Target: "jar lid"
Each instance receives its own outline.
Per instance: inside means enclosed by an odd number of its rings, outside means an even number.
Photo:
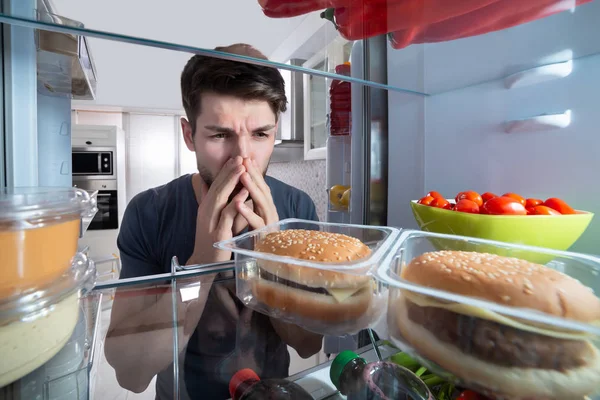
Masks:
[[[0,223],[5,222],[27,222],[35,226],[37,221],[57,218],[64,215],[77,214],[83,217],[93,216],[97,210],[95,197],[90,197],[89,193],[83,189],[68,187],[13,187],[5,188],[0,189]]]
[[[234,374],[230,380],[229,385],[229,392],[232,399],[234,400],[236,399],[235,395],[240,385],[247,381],[260,381],[259,376],[253,370],[249,368],[245,368],[240,370]]]
[[[335,387],[339,390],[339,383],[341,375],[346,365],[353,360],[361,357],[357,354],[350,350],[346,350],[339,353],[332,362],[330,369],[330,378]]]
[[[79,290],[86,293],[94,288],[96,277],[96,270],[95,263],[82,253],[77,253],[72,259],[71,268],[61,276],[53,282],[43,287],[34,289],[18,295],[0,299],[0,325],[5,325],[12,322],[20,320],[25,320],[29,321],[45,315],[51,308],[55,304],[63,300],[72,295]]]

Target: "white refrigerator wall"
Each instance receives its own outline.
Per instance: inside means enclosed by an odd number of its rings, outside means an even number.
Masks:
[[[485,80],[481,83],[425,97],[389,91],[389,140],[390,152],[389,169],[390,173],[388,198],[390,206],[388,213],[388,225],[406,228],[418,228],[408,203],[433,189],[451,197],[463,190],[490,191],[499,195],[509,191],[536,198],[560,197],[577,208],[597,213],[591,225],[570,250],[600,254],[600,187],[598,183],[600,137],[598,133],[600,94],[600,55],[574,58],[572,71],[568,76],[525,87],[507,89],[503,79]],[[410,78],[418,87],[431,89],[436,76],[449,73],[444,64],[431,65],[435,55],[444,50],[444,43],[429,47],[412,47],[404,51],[388,50],[388,83],[401,87]],[[482,57],[494,50],[506,52],[506,58],[496,56],[497,60],[508,60],[503,68],[477,72],[477,78],[495,75],[498,70],[512,71],[518,65],[529,65],[514,58],[510,46],[494,48],[494,43],[505,42],[499,39],[499,35],[491,35],[449,43],[458,52],[467,48],[474,54],[481,50]],[[571,109],[571,123],[567,128],[506,134],[503,127],[507,121],[547,114],[561,113]],[[558,16],[564,24],[554,26],[554,30],[577,29],[572,19],[590,18],[589,12],[600,19],[600,3],[584,9]],[[519,27],[526,40],[550,32],[548,25],[535,23]],[[530,46],[543,61],[544,48]],[[572,54],[578,43],[574,42],[572,48],[563,48],[561,54]],[[468,64],[462,74],[471,74],[474,64]],[[572,31],[568,34],[574,40],[582,32]],[[547,51],[561,50],[550,42]],[[591,26],[581,23],[581,30],[588,30]],[[465,80],[465,76],[455,75],[457,81]],[[490,66],[483,61],[480,68]],[[525,45],[521,43],[513,46],[521,48]],[[511,30],[503,33],[510,36]]]

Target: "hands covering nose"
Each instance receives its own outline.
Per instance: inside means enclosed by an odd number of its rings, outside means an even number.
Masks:
[[[279,221],[278,215],[271,193],[270,189],[264,179],[263,174],[255,160],[244,159],[243,164],[246,170],[245,172],[241,174],[240,181],[248,191],[253,203],[254,210],[242,201],[236,201],[236,208],[240,215],[244,217],[252,229],[258,229],[275,222]]]
[[[269,188],[264,179],[262,172],[254,160],[237,157],[228,161],[221,170],[210,187],[201,179],[201,199],[197,215],[195,245],[190,262],[198,264],[230,260],[231,254],[213,247],[215,242],[229,239],[248,226],[253,230],[278,221],[279,219]],[[229,201],[232,194],[240,181],[244,188]],[[252,200],[252,208],[247,201],[249,196]]]

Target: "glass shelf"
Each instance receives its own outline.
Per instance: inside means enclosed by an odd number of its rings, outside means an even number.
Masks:
[[[524,23],[493,32],[496,27],[480,26],[474,31],[456,31],[470,21],[465,14],[445,26],[448,31],[440,33],[440,26],[432,24],[423,28],[422,24],[433,18],[436,12],[423,13],[404,24],[417,27],[418,34],[402,48],[394,49],[394,40],[398,40],[398,33],[388,33],[388,73],[378,81],[362,79],[359,75],[360,66],[351,78],[334,74],[335,64],[325,69],[289,64],[290,59],[310,59],[320,52],[327,56],[327,47],[336,40],[344,39],[333,23],[322,18],[319,11],[288,18],[269,18],[263,14],[258,2],[236,0],[238,11],[247,13],[248,21],[280,39],[267,41],[264,35],[236,24],[230,13],[220,12],[222,7],[231,8],[231,4],[213,5],[216,9],[193,17],[180,15],[182,5],[161,9],[159,22],[157,12],[150,12],[140,19],[139,9],[131,5],[117,8],[115,1],[84,5],[66,1],[57,1],[57,13],[83,22],[84,26],[69,26],[50,21],[39,21],[34,17],[0,14],[0,22],[28,27],[185,53],[201,54],[279,68],[327,78],[344,80],[376,88],[417,95],[435,95],[505,78],[511,75],[538,67],[592,56],[600,52],[600,26],[596,22],[600,16],[600,2],[579,1],[576,8],[568,8],[563,4],[576,2],[557,1],[555,8],[567,10],[542,18]],[[271,61],[219,52],[211,49],[224,42],[245,41],[264,49]],[[384,26],[386,21],[392,27],[401,23],[392,12],[397,9],[398,0],[387,0],[388,15],[380,18]],[[210,23],[211,32],[210,38],[186,33],[194,17],[199,27]],[[179,2],[192,10],[203,7],[190,0]],[[181,21],[182,28],[167,28],[170,20]],[[502,3],[496,0],[484,0],[481,4]],[[469,2],[462,0],[457,8],[466,7]],[[224,18],[219,24],[210,18]]]
[[[404,92],[411,94],[425,95],[421,93],[396,87],[391,87],[384,82],[370,81],[356,77],[340,75],[333,72],[335,65],[328,65],[328,70],[308,68],[304,66],[288,64],[284,61],[267,60],[224,52],[211,49],[164,41],[111,32],[80,27],[63,25],[51,22],[41,21],[31,18],[0,13],[0,22],[29,28],[74,35],[80,35],[89,38],[93,38],[179,52],[183,53],[204,55],[218,58],[250,63],[251,64],[274,67],[280,69],[327,78],[331,80],[336,79],[380,89]],[[324,31],[324,37],[319,37],[317,41],[325,43],[325,47],[337,37],[335,35],[331,35]],[[321,52],[327,58],[327,50],[316,50],[314,54]],[[103,71],[99,71],[100,76]]]

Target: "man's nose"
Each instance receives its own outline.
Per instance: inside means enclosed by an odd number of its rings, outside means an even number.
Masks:
[[[248,158],[250,155],[250,144],[248,138],[244,135],[240,135],[237,139],[234,150],[232,156],[233,157],[237,156],[241,156],[243,158]]]

